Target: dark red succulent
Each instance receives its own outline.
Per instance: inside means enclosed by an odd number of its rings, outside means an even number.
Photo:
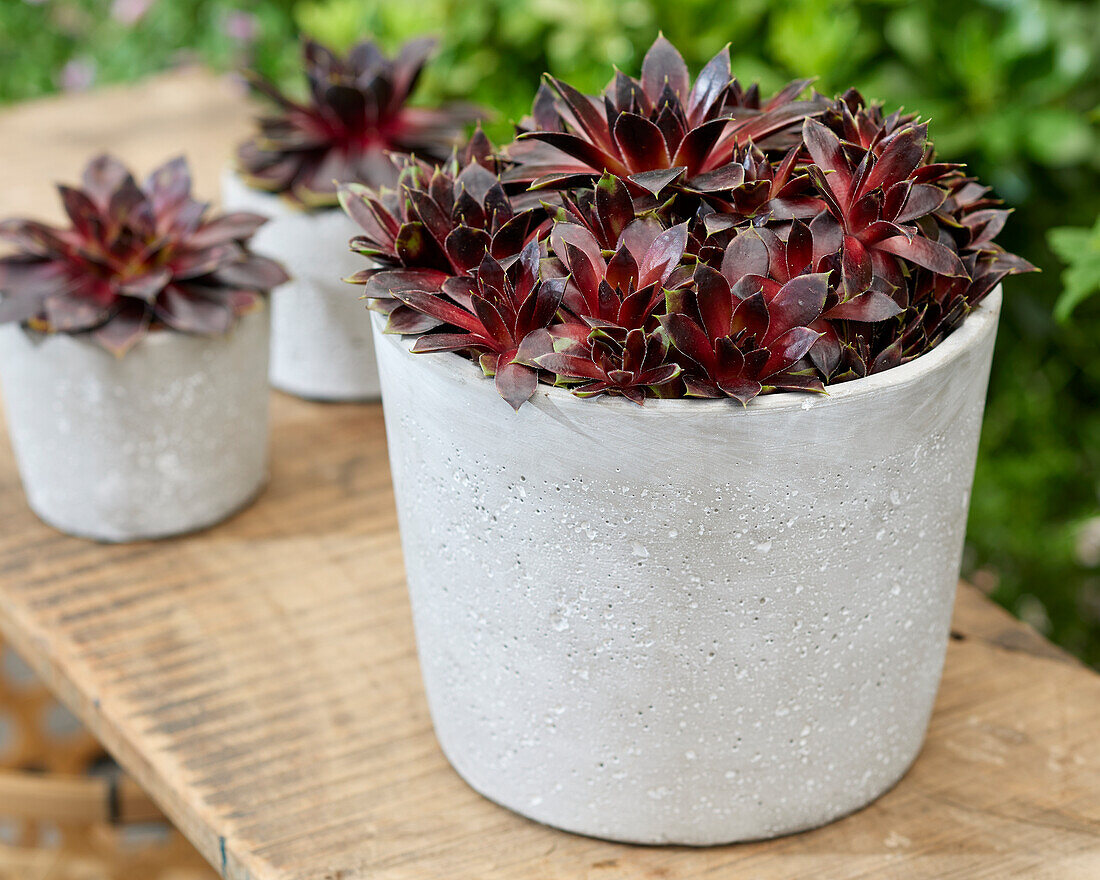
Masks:
[[[810,258],[776,268],[784,283],[767,276],[769,261],[766,243],[751,231],[736,237],[727,247],[720,271],[702,264],[696,269],[693,288],[669,293],[668,309],[660,320],[677,350],[686,358],[684,380],[688,396],[730,397],[746,404],[765,387],[794,390],[822,390],[821,380],[809,373],[793,369],[810,351],[820,334],[809,327],[820,317],[828,294],[829,272],[812,273]]]
[[[436,294],[418,290],[393,290],[393,296],[414,311],[432,318],[440,325],[450,325],[442,331],[421,335],[411,350],[418,353],[456,351],[476,353],[487,376],[495,377],[496,386],[502,397],[517,410],[536,390],[538,378],[535,368],[517,361],[519,350],[530,335],[547,327],[553,319],[562,301],[565,279],[539,279],[540,245],[531,239],[507,269],[489,253],[484,253],[480,264],[471,275],[452,276]]]
[[[635,193],[656,195],[668,186],[703,195],[726,193],[744,183],[745,168],[740,165],[739,151],[751,143],[761,147],[791,146],[796,140],[801,119],[826,107],[823,100],[796,101],[810,81],[795,81],[762,104],[756,85],[745,91],[731,75],[728,45],[706,65],[692,85],[683,57],[662,35],[645,55],[640,81],[618,72],[601,97],[587,96],[550,75],[537,93],[531,117],[517,141],[506,149],[506,155],[516,166],[505,173],[505,181],[529,183],[537,189],[570,187],[607,171],[628,181]]]
[[[680,365],[669,361],[669,339],[660,329],[648,332],[636,327],[619,339],[599,330],[591,332],[584,341],[570,340],[559,350],[549,351],[533,358],[538,367],[555,375],[559,384],[570,386],[578,397],[591,397],[604,393],[621,396],[639,404],[648,396],[654,396],[659,388],[677,379],[682,371]]]
[[[866,149],[843,141],[818,120],[806,119],[802,137],[813,162],[808,168],[826,208],[819,226],[822,235],[840,239],[841,277],[846,300],[870,290],[873,277],[895,289],[903,306],[908,304],[905,292],[905,269],[898,257],[941,275],[962,276],[966,273],[956,251],[923,234],[910,224],[936,211],[946,198],[946,191],[934,185],[952,166],[924,163],[927,125],[914,123],[872,140]]]
[[[826,385],[864,376],[913,360],[943,340],[1005,276],[1034,269],[994,242],[1008,213],[957,166],[935,161],[925,125],[911,115],[885,114],[853,90],[834,101],[796,99],[808,83],[795,83],[767,103],[732,79],[725,50],[709,62],[693,85],[678,53],[661,37],[646,56],[640,81],[619,73],[601,98],[591,98],[550,77],[517,139],[498,156],[481,139],[466,157],[434,171],[415,163],[399,195],[358,190],[346,207],[368,232],[352,245],[377,263],[352,279],[365,284],[374,308],[390,312],[389,331],[422,334],[413,351],[455,351],[479,357],[513,407],[528,399],[539,380],[569,387],[582,396],[617,394],[639,403],[650,397],[728,397],[745,404],[762,391],[827,391]]]
[[[246,182],[255,188],[282,194],[310,207],[336,204],[337,183],[356,182],[378,185],[393,183],[396,175],[387,152],[412,153],[429,160],[444,160],[462,136],[464,126],[482,115],[474,107],[459,105],[431,108],[411,107],[406,103],[435,44],[433,39],[418,39],[405,44],[394,58],[386,57],[374,41],[366,40],[354,46],[344,58],[313,40],[303,41],[303,68],[310,89],[307,101],[295,101],[256,73],[246,73],[253,88],[276,103],[278,114],[259,118],[259,132],[238,149],[238,170]]]
[[[18,253],[0,259],[0,322],[20,322],[41,331],[83,334],[120,356],[135,344],[149,328],[163,327],[186,333],[218,335],[230,330],[238,317],[256,306],[262,296],[289,277],[276,262],[249,252],[247,242],[266,219],[246,212],[209,217],[208,205],[191,198],[191,179],[185,159],[178,158],[153,171],[141,186],[119,160],[105,155],[92,160],[83,172],[83,188],[58,186],[71,226],[63,229],[31,220],[13,219],[0,224],[0,237],[17,246]]]
[[[432,166],[412,157],[395,158],[400,171],[396,187],[374,189],[358,184],[342,184],[338,196],[345,211],[364,231],[350,243],[351,248],[371,260],[372,264],[346,280],[365,285],[365,297],[374,301],[374,307],[389,314],[389,330],[405,333],[420,332],[436,326],[430,317],[403,307],[390,293],[403,289],[438,292],[449,277],[469,275],[481,265],[485,253],[504,260],[513,257],[547,225],[543,208],[517,209],[502,188],[488,141],[479,130],[462,151],[443,165]]]
[[[591,191],[592,198],[576,199],[567,197],[550,234],[550,250],[558,259],[545,270],[552,274],[559,264],[568,281],[565,290],[563,305],[577,322],[584,322],[591,327],[618,328],[626,331],[643,328],[649,324],[657,306],[663,303],[665,290],[691,283],[691,267],[682,265],[688,241],[685,223],[666,229],[654,214],[637,216],[625,181],[606,173]]]

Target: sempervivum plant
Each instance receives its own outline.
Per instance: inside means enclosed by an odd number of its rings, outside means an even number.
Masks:
[[[429,313],[404,307],[396,293],[405,289],[438,294],[446,284],[450,292],[471,290],[471,277],[487,253],[500,259],[514,258],[530,240],[549,227],[544,209],[520,206],[505,193],[499,178],[500,164],[483,132],[479,128],[470,141],[445,164],[433,166],[412,156],[396,156],[392,159],[399,172],[396,186],[371,189],[359,183],[342,185],[338,198],[346,211],[366,232],[352,241],[350,246],[372,260],[372,265],[346,280],[363,284],[376,309],[389,314],[388,332],[415,333],[435,328],[440,322]]]
[[[435,44],[430,38],[409,41],[394,58],[386,57],[373,41],[360,42],[343,58],[316,42],[307,39],[303,46],[303,67],[310,91],[305,101],[295,101],[258,75],[247,73],[252,87],[275,102],[278,113],[259,119],[259,132],[238,149],[238,170],[248,185],[285,196],[307,206],[335,205],[337,182],[392,183],[394,173],[386,152],[414,153],[428,160],[444,160],[462,136],[464,126],[479,116],[472,107],[455,105],[439,108],[411,107],[406,103]]]
[[[593,98],[550,76],[538,91],[530,120],[526,120],[519,138],[505,151],[515,165],[506,172],[505,180],[529,183],[535,188],[560,188],[610,172],[625,179],[635,193],[659,195],[667,187],[706,197],[718,204],[748,197],[750,192],[786,199],[796,197],[802,186],[785,175],[777,182],[771,168],[744,161],[747,146],[782,148],[796,143],[801,119],[826,107],[822,99],[797,100],[810,81],[794,81],[770,99],[762,100],[757,85],[744,90],[731,75],[728,45],[709,62],[693,83],[681,55],[662,35],[644,58],[640,81],[618,72],[601,97]]]
[[[875,373],[916,358],[944,339],[1005,276],[1034,269],[993,242],[1009,213],[957,165],[936,161],[925,123],[910,115],[884,113],[852,90],[835,100],[798,98],[808,84],[796,82],[769,101],[731,77],[727,52],[720,52],[692,83],[677,50],[660,37],[644,60],[641,81],[618,73],[602,97],[586,96],[551,77],[513,143],[496,154],[481,137],[439,168],[405,161],[397,191],[344,188],[343,206],[365,231],[351,246],[379,264],[349,279],[364,284],[372,307],[391,315],[386,331],[418,335],[413,352],[452,351],[476,358],[509,403],[518,408],[542,382],[567,386],[579,395],[617,394],[641,404],[648,397],[727,397],[744,404],[763,391],[825,391],[827,385]]]
[[[288,278],[278,263],[250,252],[246,242],[266,219],[248,212],[209,216],[208,205],[191,198],[191,177],[186,162],[180,157],[153,171],[141,186],[119,160],[105,155],[92,160],[83,172],[83,188],[58,187],[71,225],[63,229],[31,220],[13,219],[0,223],[0,237],[16,246],[18,252],[0,259],[0,323],[19,322],[39,331],[83,334],[120,356],[152,328],[166,328],[182,332],[209,335],[227,333],[240,315],[258,306],[259,298]]]

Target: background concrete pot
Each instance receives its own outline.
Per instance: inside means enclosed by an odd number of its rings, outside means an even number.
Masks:
[[[40,518],[64,532],[105,541],[125,541],[161,537],[195,530],[216,523],[254,499],[265,481],[269,391],[267,386],[268,312],[265,308],[243,318],[229,336],[209,338],[164,331],[151,332],[120,359],[91,342],[64,334],[40,335],[11,324],[0,327],[0,381],[14,453],[29,504]]]
[[[362,231],[338,208],[312,212],[301,211],[279,197],[247,187],[237,175],[228,170],[223,176],[222,197],[225,209],[250,211],[272,218],[253,236],[252,250],[281,261],[292,277],[290,281],[276,289],[271,296],[272,326],[270,381],[278,389],[304,398],[329,401],[376,400],[380,392],[369,314],[359,288],[341,280],[368,265],[362,256],[349,251],[348,241]]]
[[[789,393],[759,398],[744,409],[725,401],[651,400],[643,408],[611,397],[585,401],[541,384],[532,402],[515,415],[475,365],[456,356],[412,355],[375,323],[392,469],[421,666],[438,741],[456,770],[480,793],[533,819],[583,834],[642,843],[711,844],[774,836],[823,824],[869,803],[899,780],[920,750],[944,661],[1000,298],[998,290],[944,344],[908,365],[833,388],[829,397]]]

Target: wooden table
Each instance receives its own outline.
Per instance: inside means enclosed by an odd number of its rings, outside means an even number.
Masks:
[[[102,546],[61,536],[37,521],[25,506],[6,439],[0,442],[0,629],[225,877],[259,880],[558,880],[866,878],[1100,878],[1100,679],[964,584],[960,593],[944,679],[924,753],[902,782],[874,805],[827,828],[775,841],[703,850],[615,845],[561,833],[524,820],[478,797],[451,771],[434,740],[417,670],[379,407],[311,404],[275,395],[271,484],[255,505],[218,528],[179,540],[123,546]],[[0,213],[56,214],[47,182],[75,178],[86,155],[107,147],[145,169],[168,154],[186,151],[195,163],[200,188],[212,194],[223,157],[245,127],[240,95],[207,75],[187,72],[123,90],[42,101],[0,113]]]

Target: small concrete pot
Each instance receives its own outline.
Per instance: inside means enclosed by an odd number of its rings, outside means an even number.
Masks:
[[[41,519],[63,532],[100,541],[119,542],[163,537],[192,531],[214,524],[246,505],[258,494],[265,480],[268,427],[268,311],[264,308],[242,318],[228,336],[208,338],[161,330],[151,332],[120,359],[86,339],[63,334],[43,335],[15,325],[0,326],[0,381],[16,461],[30,507]]]
[[[245,210],[271,218],[251,239],[251,250],[282,262],[292,279],[271,293],[272,324],[270,382],[276,389],[307,399],[323,401],[354,401],[378,399],[380,392],[369,314],[358,287],[341,280],[370,264],[348,248],[349,240],[362,232],[339,208],[310,212],[298,209],[279,197],[250,188],[232,171],[225,171],[222,181],[222,201],[227,210]]]
[[[760,397],[743,409],[728,401],[584,399],[545,385],[515,415],[476,365],[457,356],[413,355],[375,322],[392,470],[422,673],[438,740],[454,767],[479,793],[532,819],[586,835],[636,843],[707,845],[777,836],[818,826],[864,806],[897,783],[921,749],[945,655],[1000,299],[997,290],[942,345],[907,365],[830,389],[828,397],[789,393]]]

